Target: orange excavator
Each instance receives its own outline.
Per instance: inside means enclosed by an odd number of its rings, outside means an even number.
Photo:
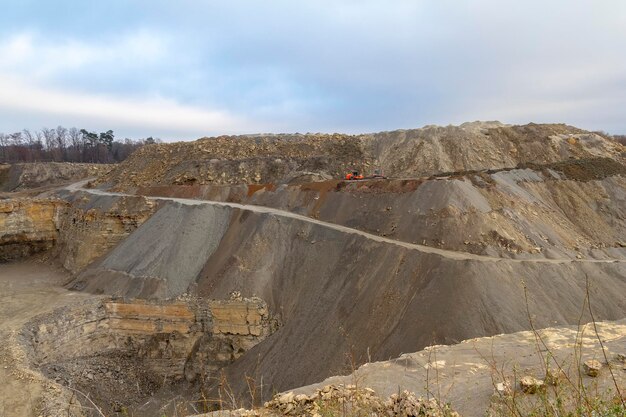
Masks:
[[[353,171],[345,175],[345,180],[354,180],[375,179],[384,179],[388,178],[386,177],[382,174],[380,169],[375,169],[373,175],[366,177],[361,174],[357,171]]]
[[[364,176],[357,171],[353,171],[347,174],[346,173],[345,179],[348,180],[360,180],[364,179]]]

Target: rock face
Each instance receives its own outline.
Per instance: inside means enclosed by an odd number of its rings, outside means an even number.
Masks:
[[[0,200],[0,261],[14,260],[54,248],[54,255],[59,258],[65,268],[72,272],[77,272],[97,258],[108,252],[152,215],[157,208],[157,204],[142,197],[117,197],[96,198],[84,195],[69,196],[58,194],[66,199],[54,198],[23,198]]]
[[[33,341],[33,349],[38,359],[50,363],[81,357],[126,352],[143,361],[148,369],[158,375],[182,379],[185,375],[189,379],[195,378],[194,371],[216,370],[233,361],[269,335],[277,326],[270,317],[266,303],[259,299],[243,299],[231,301],[205,301],[199,300],[164,302],[97,300],[69,307],[37,319],[25,328],[30,329],[27,338]]]
[[[74,273],[81,270],[93,261],[106,253],[118,244],[151,216],[157,209],[156,203],[141,197],[100,198],[89,195],[81,194],[74,196],[65,196],[70,203],[63,207],[58,217],[58,227],[59,233],[56,254],[65,268]]]
[[[18,259],[39,252],[47,250],[53,247],[58,237],[58,217],[60,210],[68,205],[64,201],[53,199],[12,199],[10,200],[0,200],[0,262]]]
[[[201,375],[214,374],[219,370],[238,359],[245,353],[276,330],[280,324],[277,319],[270,317],[267,305],[264,301],[258,298],[249,299],[208,301],[208,311],[211,317],[211,332],[203,335],[196,343],[185,366],[185,376],[189,382]]]

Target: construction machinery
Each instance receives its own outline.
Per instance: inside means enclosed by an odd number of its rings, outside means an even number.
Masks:
[[[356,180],[380,179],[384,179],[388,178],[384,176],[381,169],[375,169],[373,175],[369,176],[365,176],[361,174],[357,171],[353,171],[345,175],[345,180],[353,181]]]
[[[346,173],[345,179],[348,180],[360,180],[364,179],[364,176],[357,171],[353,171],[347,174]]]

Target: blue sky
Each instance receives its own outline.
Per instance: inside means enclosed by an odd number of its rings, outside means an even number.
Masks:
[[[509,123],[562,122],[586,128],[626,134],[626,2],[622,0],[489,0],[337,1],[156,0],[58,1],[0,0],[0,133],[60,125],[98,130],[113,129],[119,137],[160,137],[166,140],[185,140],[207,135],[267,132],[336,132],[357,133],[418,127],[428,124],[455,124],[476,120],[498,120]]]

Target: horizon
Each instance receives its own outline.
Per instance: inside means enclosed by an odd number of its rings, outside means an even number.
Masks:
[[[60,126],[99,131],[114,130],[117,139],[154,137],[170,142],[225,135],[303,132],[358,134],[418,128],[430,125],[457,125],[474,120],[499,120],[504,124],[563,123],[587,130],[626,134],[626,55],[617,53],[626,45],[626,3],[614,0],[596,4],[584,1],[524,2],[480,0],[469,5],[453,0],[432,3],[403,0],[390,4],[380,1],[306,1],[296,4],[284,0],[258,4],[233,4],[222,0],[209,3],[192,0],[179,4],[141,0],[130,4],[117,0],[103,4],[64,0],[53,4],[28,1],[5,4],[0,22],[0,132],[7,133]]]
[[[134,137],[118,136],[113,129],[114,141],[121,142],[125,140],[130,140],[134,142],[140,142],[149,139],[153,140],[157,143],[191,142],[203,139],[211,139],[225,136],[230,137],[246,137],[263,136],[300,135],[304,136],[311,135],[339,135],[358,136],[373,135],[401,131],[407,131],[427,129],[431,127],[442,128],[455,127],[459,128],[467,124],[498,124],[505,127],[534,125],[563,125],[587,131],[591,133],[606,134],[618,138],[626,135],[619,133],[613,133],[602,130],[589,130],[564,123],[551,122],[541,123],[530,122],[526,123],[506,123],[496,120],[476,120],[455,124],[440,125],[438,124],[428,124],[417,127],[374,131],[348,133],[339,131],[329,132],[260,132],[206,135],[188,139],[175,140],[177,139],[165,140],[156,136]],[[0,134],[10,135],[12,133],[21,133],[28,131],[32,134],[47,128],[47,127],[40,129],[24,129],[14,132],[0,132]],[[69,129],[75,128],[79,130],[78,126],[63,126],[59,125],[59,127]],[[96,130],[84,129],[87,131],[97,134],[102,133]]]

